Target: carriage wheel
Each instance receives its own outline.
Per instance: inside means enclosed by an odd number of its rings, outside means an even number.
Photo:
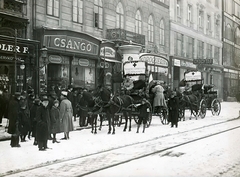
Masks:
[[[199,111],[199,115],[201,118],[205,118],[207,109],[206,104],[206,102],[203,98],[200,103]]]
[[[152,107],[150,103],[150,102],[145,103],[147,104],[147,110],[148,114],[147,121],[147,127],[149,127],[151,123],[152,119]]]
[[[162,124],[164,125],[168,124],[168,109],[164,108],[162,108],[162,109],[159,116],[160,119]]]
[[[218,99],[214,99],[211,103],[211,107],[212,115],[217,115],[217,117],[220,113],[221,109],[221,105],[219,100]]]

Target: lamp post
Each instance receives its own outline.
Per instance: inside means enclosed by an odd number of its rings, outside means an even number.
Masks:
[[[40,90],[40,94],[46,91],[45,88],[46,90],[46,84],[47,86],[46,79],[46,65],[49,63],[45,60],[47,60],[47,54],[48,50],[44,45],[43,48],[40,49],[41,55],[41,63],[39,69],[40,69],[39,76]]]

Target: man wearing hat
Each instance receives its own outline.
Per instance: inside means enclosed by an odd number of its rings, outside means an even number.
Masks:
[[[61,97],[60,110],[60,121],[62,122],[63,126],[64,138],[61,139],[69,139],[69,133],[71,130],[72,132],[74,128],[73,127],[73,123],[72,119],[73,115],[73,111],[71,102],[67,99],[67,95],[68,93],[67,91],[63,91],[62,90],[61,95],[60,99]]]
[[[18,92],[16,92],[11,99],[9,103],[9,107],[10,109],[8,111],[9,124],[8,129],[8,133],[12,135],[11,137],[11,141],[10,143],[11,147],[21,147],[19,143],[19,134],[20,136],[19,127],[19,119],[18,115],[19,109],[19,102],[21,98],[21,94]]]
[[[41,107],[41,101],[38,97],[34,99],[33,104],[33,105],[30,110],[30,115],[31,125],[31,129],[32,137],[34,137],[34,141],[33,145],[37,145],[36,132],[37,121],[36,117],[38,108]]]
[[[47,142],[49,137],[50,131],[50,119],[49,106],[48,108],[49,101],[47,96],[45,94],[42,98],[42,105],[38,108],[36,117],[37,121],[36,134],[36,138],[38,143],[38,147],[40,151],[43,151],[47,149]]]

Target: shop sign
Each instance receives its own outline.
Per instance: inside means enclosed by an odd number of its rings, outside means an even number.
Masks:
[[[45,35],[44,38],[44,43],[47,48],[53,49],[62,50],[70,52],[86,54],[91,55],[98,55],[99,45],[96,44],[92,42],[82,38],[80,38],[64,35]]]
[[[89,61],[86,59],[79,59],[79,65],[82,66],[89,66]]]
[[[49,61],[50,63],[54,63],[58,64],[62,63],[62,59],[61,56],[55,55],[50,55],[49,57]]]
[[[15,52],[15,45],[9,44],[4,42],[0,42],[0,51],[11,52],[11,53]],[[16,47],[16,52],[19,53],[25,54],[29,53],[28,46],[18,45]]]
[[[149,55],[143,55],[145,56],[141,56],[139,60],[141,61],[145,61],[149,64],[152,64],[156,66],[164,66],[168,67],[168,61],[165,59],[160,57]]]
[[[181,65],[180,60],[176,59],[174,59],[174,66],[176,66],[180,67]]]
[[[213,59],[193,59],[193,64],[213,64]]]
[[[181,67],[195,68],[196,68],[196,64],[195,66],[193,63],[181,60]]]
[[[100,56],[108,58],[115,58],[115,55],[116,51],[111,47],[102,47],[100,50]]]

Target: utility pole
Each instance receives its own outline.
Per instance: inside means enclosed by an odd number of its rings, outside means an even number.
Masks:
[[[14,87],[13,91],[15,91],[13,93],[14,95],[17,90],[17,49],[16,51],[17,43],[17,29],[15,29],[14,42],[15,47],[14,50],[14,68],[15,66],[14,71]]]

